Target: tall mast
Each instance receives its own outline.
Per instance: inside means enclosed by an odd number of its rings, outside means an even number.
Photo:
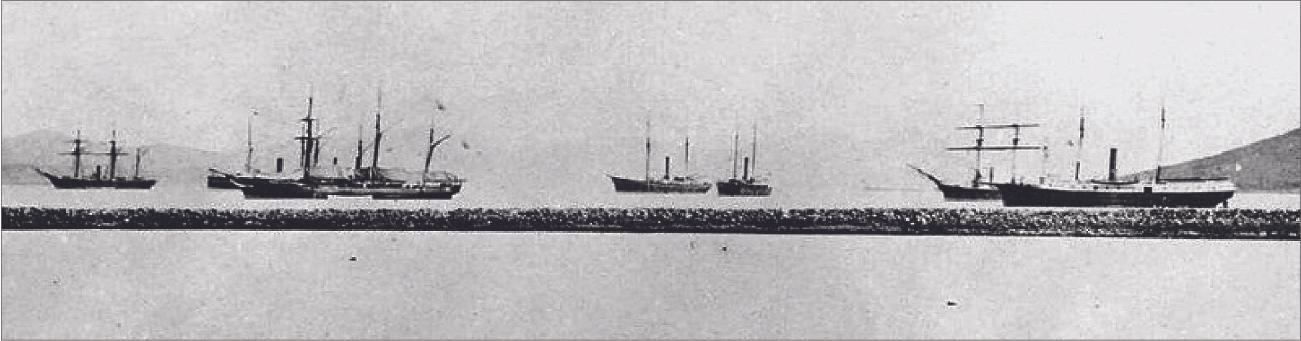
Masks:
[[[739,137],[739,133],[734,132],[733,150],[732,157],[732,178],[735,179],[737,178],[738,154]]]
[[[301,119],[305,124],[305,130],[303,135],[295,138],[300,141],[300,164],[303,170],[303,178],[311,178],[312,155],[314,151],[318,150],[315,145],[314,127],[312,114],[314,99],[310,94],[307,101],[307,114],[305,118]]]
[[[1080,109],[1079,132],[1075,164],[1074,175],[1074,180],[1079,181],[1080,176],[1082,153],[1084,146],[1083,142],[1085,134],[1085,110],[1081,105]]]
[[[378,158],[380,150],[380,146],[382,137],[381,124],[382,102],[382,88],[377,87],[377,106],[375,118],[375,134],[371,168],[370,173],[371,178],[376,178],[378,175]]]
[[[357,127],[357,146],[355,155],[353,173],[354,171],[354,176],[361,176],[361,172],[363,159],[364,150],[363,143],[363,125],[359,123]]]
[[[976,176],[973,180],[972,187],[977,187],[979,184],[981,176],[982,160],[982,151],[984,139],[984,135],[983,120],[985,105],[984,103],[978,103],[978,119],[975,127],[978,131],[978,136],[976,140]],[[992,176],[992,170],[988,181],[993,181]]]
[[[246,130],[247,136],[247,150],[245,168],[245,174],[251,174],[252,170],[252,162],[254,150],[252,138],[252,119],[257,116],[257,112],[254,108],[251,115],[249,116]],[[137,151],[137,158],[139,155]]]
[[[645,147],[646,152],[645,157],[645,178],[648,183],[651,179],[650,174],[649,168],[650,169],[651,145],[651,139],[650,135],[651,123],[649,116],[646,122],[646,130],[645,134],[646,138]]]
[[[72,142],[74,143],[74,148],[72,152],[66,154],[70,154],[74,156],[74,177],[80,178],[81,161],[81,157],[84,152],[82,145],[84,141],[81,137],[81,132],[77,129],[76,136]]]
[[[135,155],[135,162],[133,172],[133,179],[139,179],[139,170],[141,159],[143,152],[142,148],[137,147]]]
[[[1158,149],[1155,172],[1153,182],[1159,182],[1161,177],[1163,156],[1164,134],[1166,122],[1166,110],[1163,100],[1160,109],[1159,133],[1158,142]]]
[[[748,169],[757,169],[757,123],[752,125],[752,153]],[[757,172],[752,173],[758,173]]]
[[[117,149],[116,132],[117,131],[113,130],[112,135],[110,142],[110,150],[108,154],[110,158],[109,171],[109,179],[115,179],[115,171],[117,158],[120,154]]]
[[[690,176],[690,164],[689,160],[690,147],[689,136],[685,138],[684,151],[684,163],[685,165],[684,176]]]

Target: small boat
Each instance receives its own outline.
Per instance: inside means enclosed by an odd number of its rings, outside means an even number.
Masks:
[[[83,177],[81,173],[81,156],[88,154],[99,154],[87,152],[82,146],[86,141],[81,138],[81,134],[79,130],[73,142],[75,148],[70,152],[61,154],[74,156],[74,170],[72,176],[63,176],[44,171],[34,167],[34,171],[46,178],[56,189],[82,189],[97,188],[120,189],[150,189],[156,184],[158,180],[141,177],[139,173],[141,158],[145,150],[137,148],[135,156],[135,165],[132,177],[120,177],[116,174],[118,157],[127,154],[119,151],[116,139],[116,131],[112,132],[112,138],[109,142],[110,148],[108,152],[101,154],[109,156],[108,174],[103,174],[101,166],[96,166],[94,174]]]

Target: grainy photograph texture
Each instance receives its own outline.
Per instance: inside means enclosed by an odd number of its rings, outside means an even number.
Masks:
[[[1301,5],[1289,2],[0,2],[0,207],[0,338],[470,339],[485,338],[715,339],[1154,338],[1301,338]]]

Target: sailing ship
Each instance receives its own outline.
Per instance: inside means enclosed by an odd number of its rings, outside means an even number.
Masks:
[[[60,189],[77,189],[100,188],[123,189],[151,189],[158,180],[141,177],[139,173],[141,158],[144,153],[143,149],[137,148],[135,156],[135,166],[131,177],[117,177],[117,158],[128,154],[119,151],[116,138],[116,131],[112,131],[112,138],[109,142],[110,147],[107,153],[90,153],[82,146],[86,141],[82,139],[80,130],[78,130],[76,136],[72,142],[74,146],[72,152],[60,153],[66,155],[72,155],[74,159],[73,172],[72,176],[60,176],[42,170],[38,168],[34,169],[37,173],[47,178],[54,187]],[[101,167],[97,165],[93,174],[83,177],[81,173],[81,157],[88,154],[95,155],[109,155],[108,175],[103,174]]]
[[[1000,200],[1000,192],[992,181],[994,177],[994,167],[988,167],[988,176],[982,175],[982,152],[987,151],[1012,151],[1012,160],[1013,174],[1015,174],[1016,152],[1020,150],[1044,150],[1045,146],[1020,145],[1020,133],[1022,128],[1036,128],[1038,124],[1024,124],[1020,123],[983,125],[984,104],[978,104],[979,110],[979,118],[976,125],[958,127],[959,130],[977,130],[976,144],[972,146],[946,148],[950,151],[975,151],[976,157],[975,174],[969,185],[947,183],[918,167],[911,165],[907,165],[932,182],[942,192],[945,199],[949,201],[967,201]],[[985,145],[985,130],[1013,129],[1012,145]],[[1012,182],[1016,181],[1013,175]]]
[[[464,180],[451,173],[443,171],[430,172],[429,168],[435,148],[451,137],[449,134],[437,139],[431,123],[424,167],[420,182],[410,182],[390,177],[386,169],[380,168],[378,163],[382,133],[382,93],[377,98],[374,144],[371,167],[361,168],[363,147],[360,137],[352,175],[344,177],[313,175],[313,169],[319,158],[320,135],[315,134],[315,118],[312,117],[310,96],[307,115],[304,119],[304,135],[294,138],[300,142],[303,177],[296,179],[262,179],[255,181],[245,181],[238,178],[233,179],[247,198],[269,198],[324,199],[334,196],[349,196],[370,197],[374,199],[450,199],[461,190]],[[440,102],[436,107],[440,111],[445,110]]]
[[[1163,178],[1161,163],[1166,118],[1164,105],[1162,105],[1160,123],[1161,136],[1158,146],[1157,166],[1153,176],[1148,182],[1136,179],[1122,180],[1116,177],[1116,148],[1110,148],[1108,177],[1104,180],[1079,181],[1079,161],[1076,162],[1075,181],[1037,184],[1015,183],[995,184],[999,189],[1004,206],[1014,207],[1019,206],[1093,207],[1104,206],[1139,207],[1214,207],[1225,203],[1235,194],[1236,186],[1226,177],[1204,178]],[[1081,115],[1080,140],[1078,146],[1082,147],[1084,134],[1084,119]]]
[[[753,129],[752,142],[752,152],[750,157],[743,157],[742,177],[737,178],[737,162],[738,154],[739,134],[734,134],[732,161],[732,174],[731,178],[725,181],[720,181],[716,183],[717,189],[719,196],[767,196],[771,195],[772,188],[768,185],[749,175],[752,165],[752,160],[757,160],[757,126]]]

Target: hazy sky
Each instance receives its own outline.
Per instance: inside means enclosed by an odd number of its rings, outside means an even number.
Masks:
[[[213,150],[240,149],[250,108],[261,110],[256,137],[262,149],[288,155],[307,96],[313,94],[332,149],[345,160],[367,115],[373,115],[376,88],[382,86],[394,166],[416,166],[435,98],[447,104],[449,111],[436,115],[439,130],[457,135],[439,157],[448,169],[545,180],[546,176],[587,177],[589,173],[641,174],[644,120],[652,119],[657,161],[667,154],[679,159],[681,138],[692,137],[692,170],[715,176],[728,174],[731,133],[757,122],[760,132],[759,168],[776,179],[820,179],[827,183],[858,183],[878,172],[898,172],[909,161],[963,176],[972,156],[943,152],[943,147],[972,143],[973,135],[952,128],[977,121],[976,103],[987,104],[987,123],[1018,121],[1044,123],[1046,128],[1027,131],[1026,142],[1051,145],[1050,170],[1064,172],[1076,154],[1064,144],[1075,137],[1080,105],[1087,108],[1086,168],[1105,169],[1106,146],[1120,146],[1122,170],[1145,169],[1155,162],[1158,108],[1163,101],[1170,112],[1165,157],[1171,163],[1211,154],[1299,127],[1301,41],[1297,2],[1233,3],[732,3],[333,3],[78,3],[4,2],[3,6],[3,136],[45,129],[70,133],[78,127],[93,138],[104,138],[111,127],[136,144],[167,143]],[[1007,144],[1008,136],[995,135],[991,142]],[[1020,168],[1038,170],[1038,163],[1022,162]],[[1021,160],[1039,160],[1026,152]]]

